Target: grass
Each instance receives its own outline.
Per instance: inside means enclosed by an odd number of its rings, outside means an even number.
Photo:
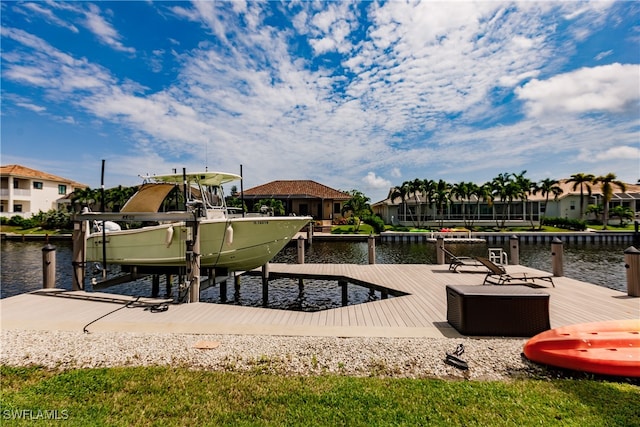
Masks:
[[[20,226],[0,225],[0,232],[8,233],[23,234],[37,234],[42,235],[47,234],[51,235],[60,234],[68,234],[72,233],[72,230],[46,230],[39,227],[24,229]]]
[[[33,425],[33,420],[11,420],[13,414],[26,414],[31,417],[56,411],[59,417],[64,416],[66,425],[115,425],[132,426],[155,425],[346,425],[360,426],[381,425],[439,425],[492,426],[536,425],[591,426],[640,425],[640,388],[630,384],[588,380],[521,380],[506,382],[476,382],[423,379],[363,378],[335,376],[281,376],[255,373],[214,372],[165,367],[142,367],[85,369],[54,371],[38,368],[17,368],[2,366],[0,370],[1,376],[2,425]],[[56,424],[41,419],[39,425]]]

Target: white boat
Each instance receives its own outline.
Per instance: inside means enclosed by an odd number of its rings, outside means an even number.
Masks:
[[[306,216],[242,216],[227,209],[222,188],[223,184],[242,179],[240,175],[214,172],[183,174],[146,177],[145,182],[124,206],[119,213],[123,219],[134,218],[142,213],[154,213],[155,224],[133,229],[121,229],[105,226],[105,233],[101,229],[102,221],[94,221],[96,227],[88,236],[86,244],[86,260],[92,262],[105,262],[109,264],[149,267],[185,267],[188,241],[192,241],[193,228],[185,221],[163,221],[163,213],[172,214],[166,208],[168,196],[179,194],[180,199],[186,190],[186,212],[190,212],[198,223],[200,242],[200,266],[205,267],[225,268],[231,271],[244,271],[265,265],[313,218]]]

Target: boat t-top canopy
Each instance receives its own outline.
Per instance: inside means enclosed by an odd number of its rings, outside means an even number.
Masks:
[[[241,175],[219,172],[202,172],[200,173],[189,173],[183,176],[183,174],[176,174],[152,176],[145,177],[145,179],[149,179],[161,182],[177,184],[182,184],[185,176],[188,183],[193,183],[201,185],[214,186],[219,186],[228,182],[237,181],[242,179]]]

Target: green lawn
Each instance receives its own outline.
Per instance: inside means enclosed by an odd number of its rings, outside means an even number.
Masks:
[[[67,425],[87,426],[96,425],[140,426],[145,425],[327,425],[377,426],[398,425],[522,426],[545,425],[582,426],[623,426],[640,425],[640,387],[631,384],[588,380],[516,380],[507,382],[453,381],[421,379],[359,378],[335,376],[282,376],[259,373],[216,372],[166,367],[90,369],[55,371],[36,368],[16,368],[2,367],[1,405],[2,425],[33,425],[33,420],[14,420],[20,414],[29,418],[56,415]],[[55,424],[61,421],[40,421],[37,425]]]

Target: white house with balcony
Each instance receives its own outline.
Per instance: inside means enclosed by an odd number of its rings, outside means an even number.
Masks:
[[[52,209],[59,209],[67,206],[70,202],[69,196],[76,189],[88,187],[69,179],[19,165],[0,166],[0,216],[9,217],[19,215],[27,218],[41,211],[46,212]]]

